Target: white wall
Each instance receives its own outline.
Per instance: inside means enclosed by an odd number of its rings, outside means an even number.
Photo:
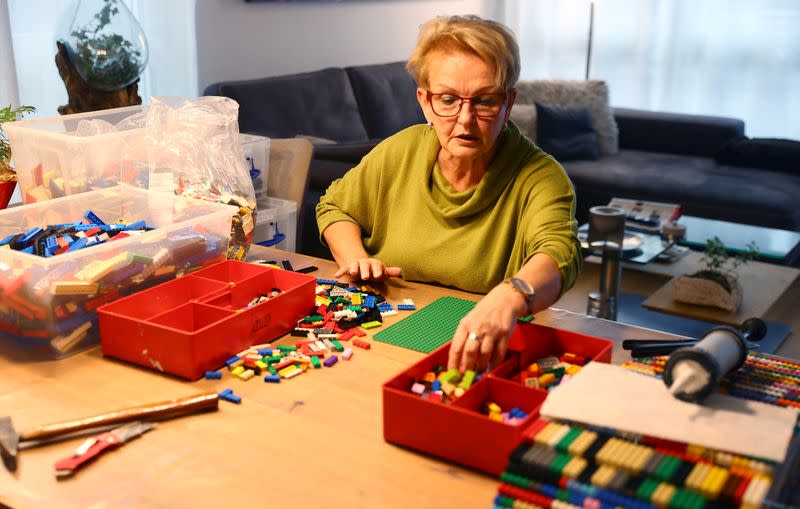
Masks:
[[[199,94],[209,84],[220,81],[250,79],[316,70],[328,67],[384,63],[407,59],[415,44],[419,27],[425,21],[438,15],[467,14],[490,16],[491,0],[370,0],[327,3],[323,2],[275,3],[248,3],[243,0],[198,0],[196,4],[196,27]]]

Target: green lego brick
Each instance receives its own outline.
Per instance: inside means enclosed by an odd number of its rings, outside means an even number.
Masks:
[[[561,453],[567,453],[568,447],[582,432],[581,428],[573,427],[569,431],[555,446],[555,450]]]
[[[407,317],[381,331],[373,336],[375,340],[424,353],[429,353],[451,340],[459,321],[474,308],[476,302],[450,297],[442,297]]]

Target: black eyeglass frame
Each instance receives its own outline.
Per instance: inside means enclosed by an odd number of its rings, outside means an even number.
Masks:
[[[465,101],[469,101],[473,106],[473,113],[479,118],[489,119],[496,118],[508,98],[508,91],[492,93],[480,94],[469,97],[462,97],[452,93],[434,93],[430,90],[426,90],[426,98],[431,107],[433,113],[442,118],[452,118],[459,115]],[[458,107],[454,113],[450,115],[445,115],[438,113],[433,105],[432,97],[436,96],[446,96],[444,95],[452,96],[459,99]],[[500,96],[501,98],[497,112],[490,115],[483,115],[479,114],[472,101],[477,98],[488,96]]]

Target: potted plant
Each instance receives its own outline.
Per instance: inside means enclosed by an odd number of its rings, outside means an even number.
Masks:
[[[676,301],[715,307],[736,313],[741,303],[742,297],[742,290],[736,270],[739,266],[755,259],[759,255],[756,245],[752,242],[747,245],[747,250],[734,256],[729,256],[723,243],[717,236],[707,241],[704,255],[700,260],[706,267],[692,274],[681,276],[673,280],[672,287],[673,297]]]
[[[3,123],[16,121],[18,117],[35,111],[34,107],[25,105],[14,108],[11,104],[4,108],[0,108],[0,209],[3,209],[7,206],[16,185],[16,174],[10,166],[11,149],[7,138],[2,128]]]

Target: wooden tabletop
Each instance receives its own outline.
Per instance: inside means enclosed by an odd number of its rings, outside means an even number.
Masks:
[[[414,508],[434,507],[489,508],[499,482],[495,479],[382,441],[381,384],[424,354],[374,341],[371,351],[357,350],[351,361],[276,384],[266,384],[257,378],[245,383],[225,375],[221,381],[204,380],[190,382],[103,357],[99,347],[56,361],[37,361],[26,350],[3,347],[0,353],[0,413],[10,415],[18,430],[122,408],[231,387],[244,400],[240,406],[221,401],[219,411],[160,422],[156,429],[110,452],[82,469],[71,479],[56,481],[53,463],[73,452],[83,438],[20,451],[17,473],[0,472],[0,504],[16,508],[242,507],[253,506],[283,507]],[[626,337],[672,337],[659,332],[635,328],[551,308],[536,315],[536,322],[617,340]],[[420,307],[445,294],[478,301],[479,295],[395,280],[382,291],[391,302],[411,297]],[[333,263],[260,247],[252,255],[275,260],[290,259],[295,268],[318,265],[317,277],[331,277],[335,268]],[[626,360],[619,346],[615,345],[614,362]],[[419,433],[425,433],[425,422],[419,422]],[[406,315],[387,319],[390,324]],[[285,337],[278,344],[292,342]]]

